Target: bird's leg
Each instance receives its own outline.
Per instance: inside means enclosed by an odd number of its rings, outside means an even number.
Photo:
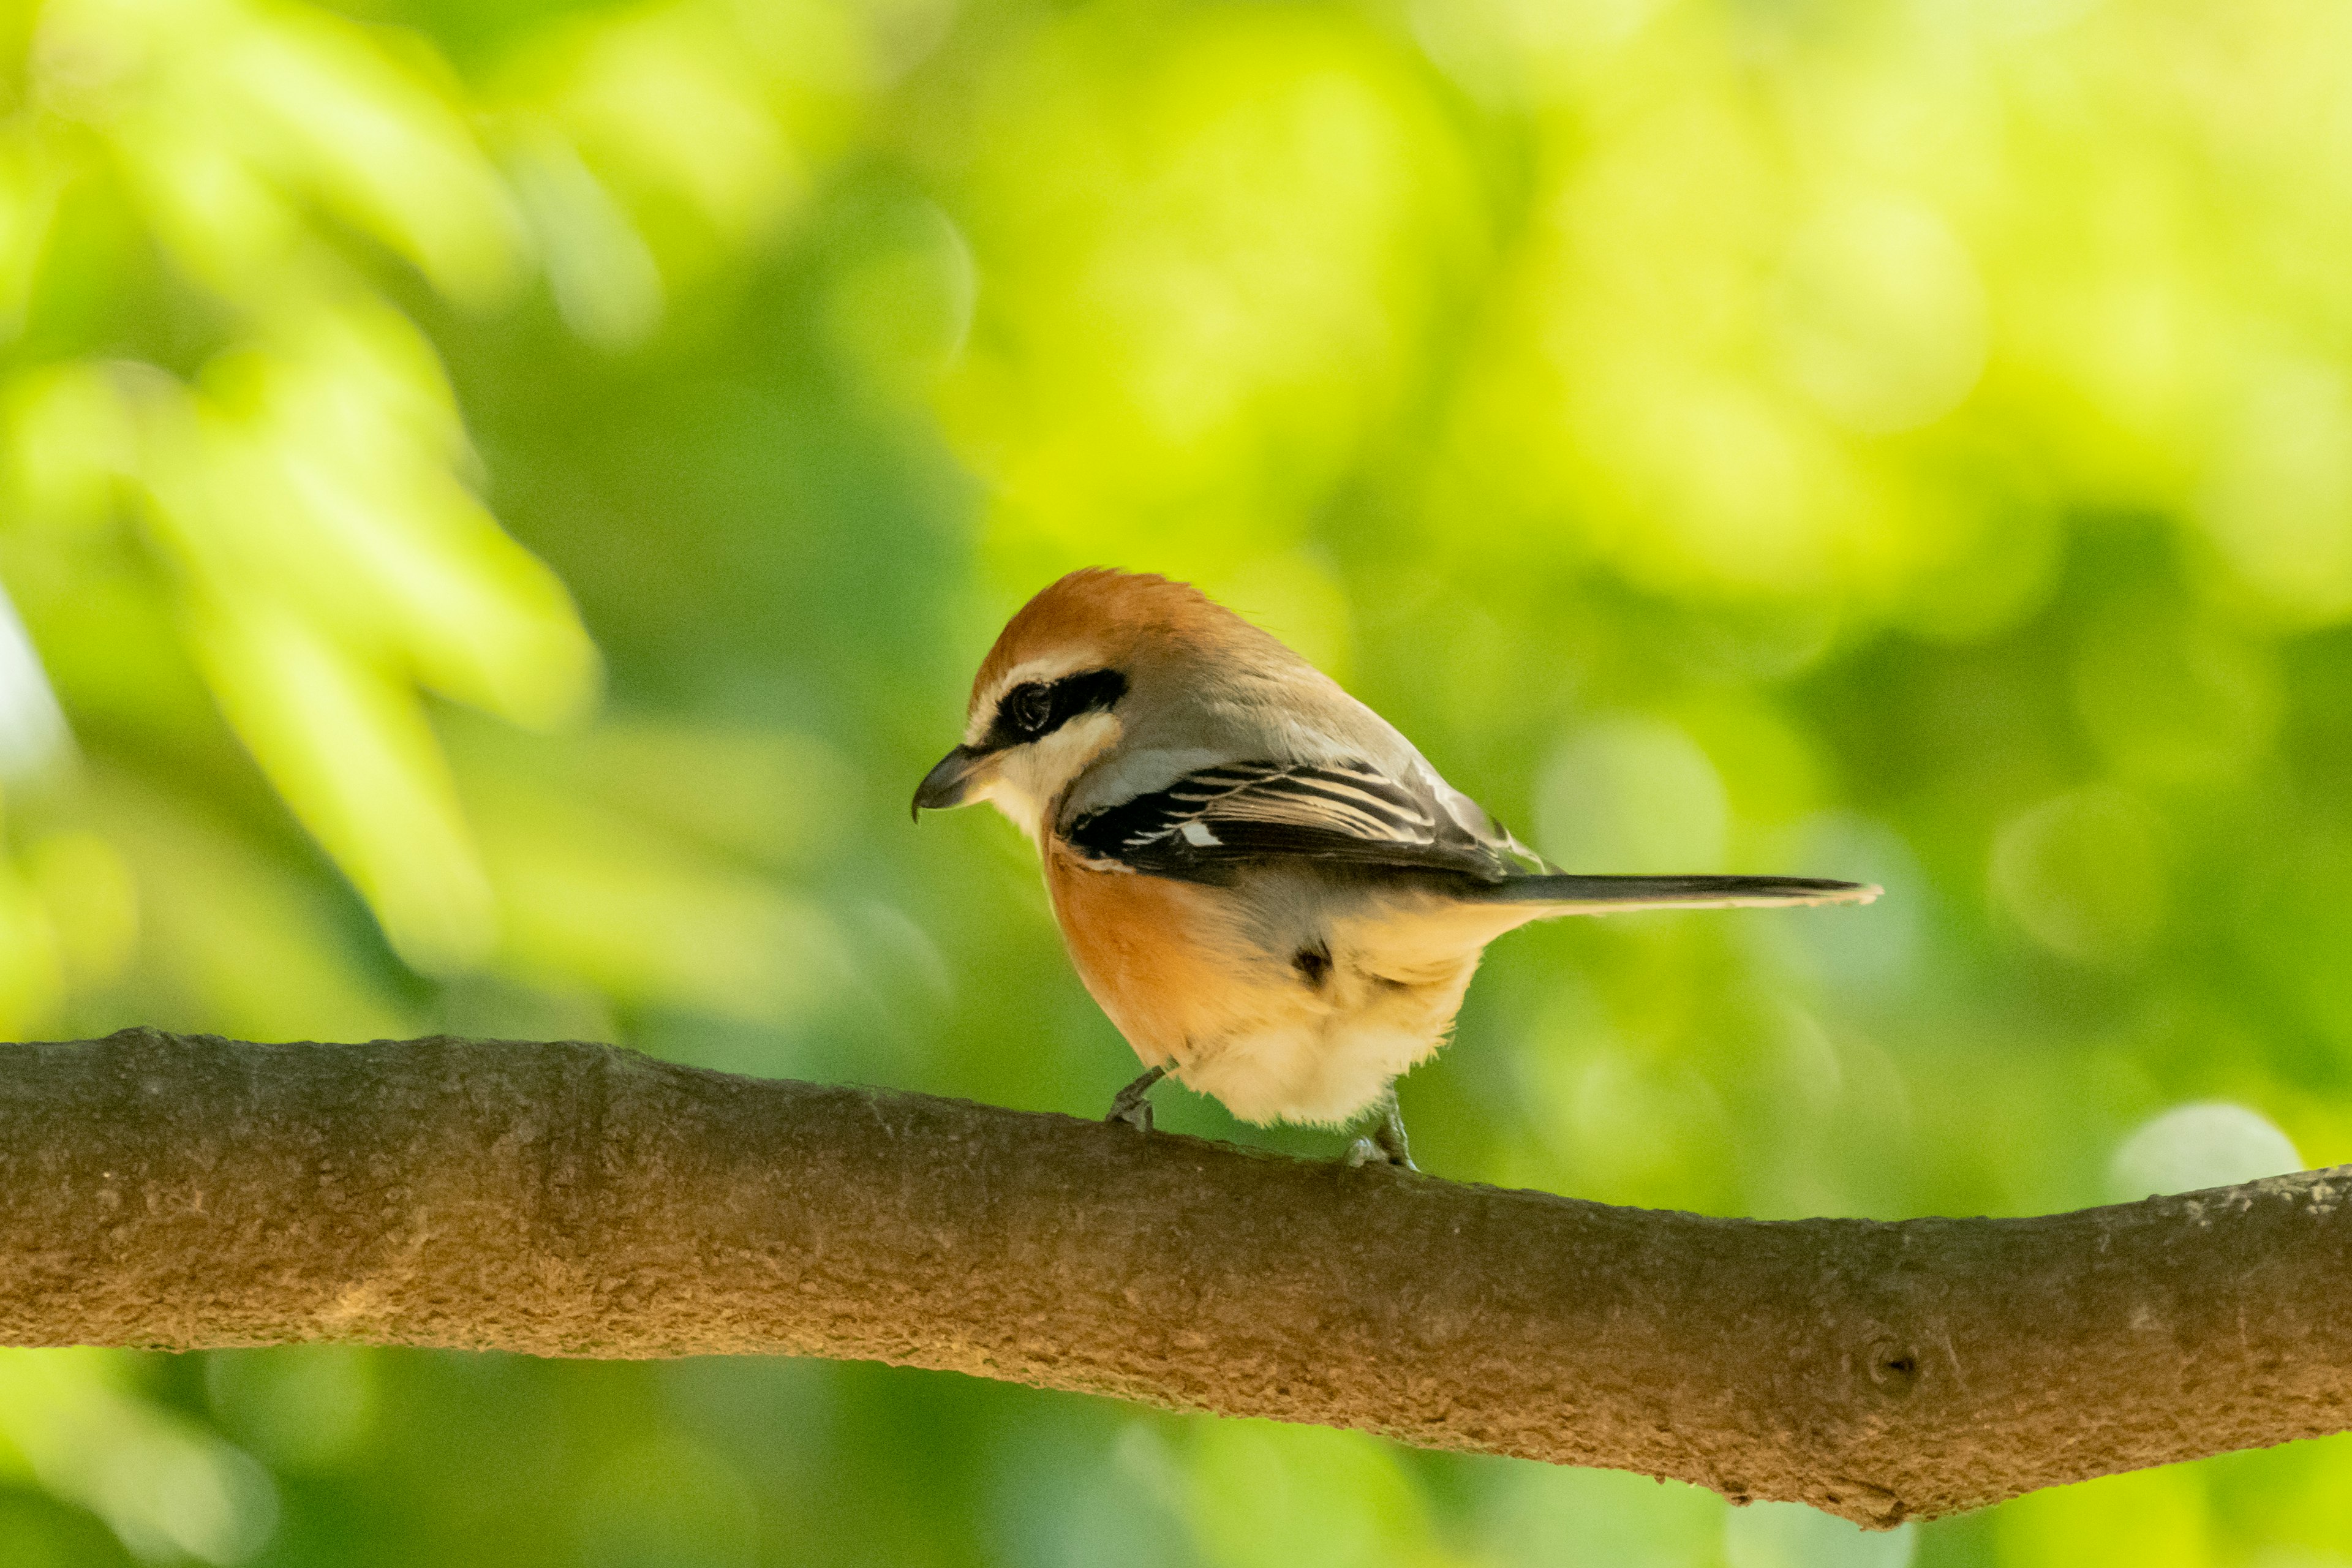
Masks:
[[[1167,1073],[1164,1067],[1155,1065],[1118,1091],[1105,1120],[1113,1122],[1125,1122],[1148,1134],[1153,1128],[1153,1112],[1148,1097],[1150,1089]]]
[[[1395,1090],[1392,1084],[1375,1105],[1377,1120],[1370,1134],[1357,1139],[1349,1149],[1346,1158],[1351,1167],[1374,1163],[1383,1163],[1410,1170],[1418,1170],[1410,1157],[1409,1146]]]

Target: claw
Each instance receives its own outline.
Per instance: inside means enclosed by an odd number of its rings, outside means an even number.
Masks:
[[[1166,1074],[1164,1067],[1154,1067],[1121,1089],[1115,1098],[1105,1121],[1126,1123],[1145,1133],[1150,1133],[1154,1125],[1153,1111],[1149,1097],[1150,1089]]]
[[[1409,1145],[1395,1092],[1391,1085],[1376,1107],[1379,1120],[1367,1136],[1360,1137],[1350,1144],[1345,1156],[1348,1166],[1354,1168],[1380,1162],[1411,1171],[1419,1169],[1410,1157]]]

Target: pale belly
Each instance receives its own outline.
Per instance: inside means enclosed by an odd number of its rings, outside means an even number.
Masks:
[[[1457,987],[1452,999],[1414,997],[1412,1005],[1286,1009],[1291,1016],[1263,1017],[1201,1046],[1191,1060],[1175,1066],[1174,1075],[1189,1088],[1211,1095],[1243,1121],[1343,1125],[1375,1105],[1394,1079],[1433,1054],[1444,1042],[1461,994]]]
[[[1185,1086],[1214,1097],[1244,1121],[1343,1124],[1374,1105],[1394,1079],[1431,1056],[1444,1043],[1486,941],[1531,916],[1526,910],[1474,910],[1402,896],[1368,906],[1359,898],[1338,899],[1317,879],[1262,880],[1244,893],[1120,872],[1097,872],[1059,857],[1048,863],[1048,882],[1068,949],[1083,981],[1147,1066],[1166,1065]]]

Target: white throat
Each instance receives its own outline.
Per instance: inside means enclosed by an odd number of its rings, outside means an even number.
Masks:
[[[1039,741],[1003,752],[990,778],[974,797],[989,800],[1034,843],[1042,843],[1045,814],[1083,771],[1118,742],[1123,727],[1113,714],[1097,711],[1078,716]]]

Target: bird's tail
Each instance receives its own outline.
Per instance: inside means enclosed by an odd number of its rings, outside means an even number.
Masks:
[[[1487,901],[1546,905],[1548,913],[1609,913],[1650,909],[1737,908],[1871,902],[1884,891],[1879,886],[1835,880],[1777,876],[1707,875],[1680,876],[1558,874],[1513,877],[1484,890]]]

